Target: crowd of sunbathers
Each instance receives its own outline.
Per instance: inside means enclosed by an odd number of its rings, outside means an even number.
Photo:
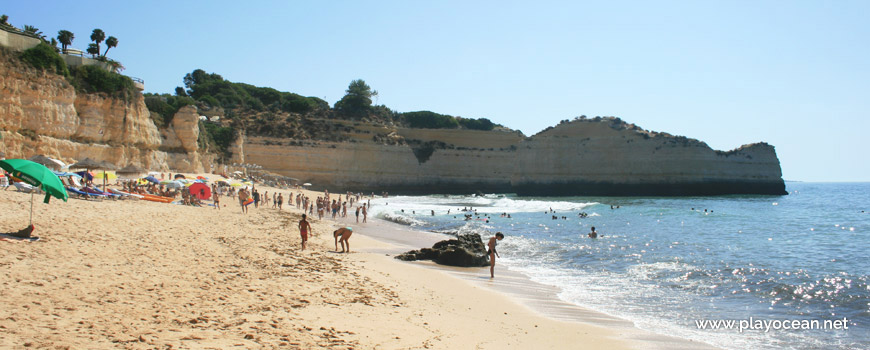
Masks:
[[[142,194],[149,194],[161,196],[166,197],[171,197],[175,198],[179,195],[180,191],[172,190],[166,187],[162,184],[155,184],[151,183],[143,184],[138,184],[137,181],[125,181],[121,184],[124,191],[129,193]]]

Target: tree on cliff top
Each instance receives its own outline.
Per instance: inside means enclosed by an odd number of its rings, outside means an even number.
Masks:
[[[99,49],[100,51],[98,44],[92,43],[90,43],[86,51],[94,57],[96,58],[96,57],[99,53]]]
[[[99,54],[100,48],[100,43],[104,41],[106,37],[105,33],[100,29],[98,28],[94,29],[90,37],[91,40],[94,41],[96,49],[97,55]],[[91,53],[91,48],[89,47],[87,52]]]
[[[34,26],[28,25],[24,25],[24,28],[23,33],[28,35],[42,39],[44,41],[46,41],[46,39],[42,32],[36,27]]]
[[[61,43],[62,47],[62,52],[66,52],[67,47],[71,44],[75,37],[73,33],[67,30],[59,30],[57,38],[60,43]]]
[[[118,43],[118,39],[117,38],[113,36],[109,36],[107,40],[106,38],[106,43],[107,47],[103,55],[104,58],[111,47],[112,48],[117,47]]]
[[[358,79],[352,81],[349,85],[345,96],[335,104],[335,109],[339,112],[345,115],[357,118],[365,116],[369,113],[372,103],[372,97],[377,96],[377,91],[373,91],[362,79]]]

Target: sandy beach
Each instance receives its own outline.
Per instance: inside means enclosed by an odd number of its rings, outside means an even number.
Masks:
[[[67,203],[54,199],[47,206],[35,197],[34,209],[35,241],[0,240],[2,275],[0,279],[0,348],[199,348],[345,348],[349,349],[462,348],[493,349],[522,348],[628,348],[631,342],[603,327],[553,319],[520,304],[515,299],[421,263],[404,263],[382,252],[397,249],[389,243],[366,237],[366,224],[355,225],[351,254],[336,254],[331,233],[337,222],[312,220],[314,234],[308,251],[301,252],[296,224],[301,211],[260,208],[243,215],[236,202],[225,198],[221,210],[133,200],[95,201],[71,199]],[[0,232],[10,232],[26,227],[31,196],[11,189],[0,193]]]

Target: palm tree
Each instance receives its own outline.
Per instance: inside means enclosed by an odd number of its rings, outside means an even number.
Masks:
[[[106,40],[107,49],[106,50],[103,55],[103,57],[105,57],[110,48],[116,47],[118,43],[118,39],[113,36],[109,36]]]
[[[71,45],[71,44],[74,39],[74,34],[71,32],[67,30],[60,30],[57,37],[58,41],[62,44],[62,52],[66,53],[67,46]]]
[[[88,52],[86,53],[92,54],[95,59],[98,54],[99,56],[99,48],[98,44],[92,43],[90,43],[86,51]]]
[[[105,33],[100,29],[98,29],[100,28],[94,29],[90,37],[91,40],[96,44],[96,48],[97,54],[98,56],[100,49],[100,44],[106,37]],[[88,52],[90,53],[90,48],[89,46]]]
[[[44,35],[43,34],[39,29],[34,26],[26,25],[24,25],[24,29],[22,33],[31,35],[44,39]]]

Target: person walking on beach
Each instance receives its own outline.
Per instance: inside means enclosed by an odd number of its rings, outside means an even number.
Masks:
[[[243,213],[247,213],[246,200],[247,202],[248,196],[247,191],[244,189],[240,189],[238,192],[238,197]]]
[[[505,236],[500,232],[496,232],[495,236],[491,237],[487,245],[488,247],[488,253],[490,260],[490,265],[491,278],[494,278],[494,269],[496,257],[500,258],[496,250],[497,241],[502,240]]]
[[[598,237],[598,233],[596,231],[594,226],[592,227],[591,228],[591,232],[588,233],[588,237],[593,239]]]
[[[283,196],[282,194],[278,194],[277,199],[277,206],[278,210],[282,210]],[[292,194],[290,197],[292,198]]]
[[[363,205],[361,210],[363,215],[363,223],[367,223],[367,206],[365,205]]]
[[[214,190],[213,195],[213,203],[216,209],[220,210],[220,196],[218,192]]]
[[[361,207],[357,206],[355,211],[356,221],[358,224],[359,222],[360,208]]]
[[[299,222],[299,228],[302,241],[301,246],[301,250],[304,251],[307,245],[308,235],[309,231],[311,230],[311,226],[307,220],[306,214],[302,214],[302,218]]]
[[[257,209],[260,201],[260,196],[259,192],[255,189],[253,189],[252,193],[252,197],[254,201],[253,203],[255,206]]]
[[[340,253],[350,253],[349,242],[349,238],[353,232],[351,227],[344,227],[334,231],[334,236],[336,243],[335,247],[338,252],[338,244],[341,243],[342,249]]]

